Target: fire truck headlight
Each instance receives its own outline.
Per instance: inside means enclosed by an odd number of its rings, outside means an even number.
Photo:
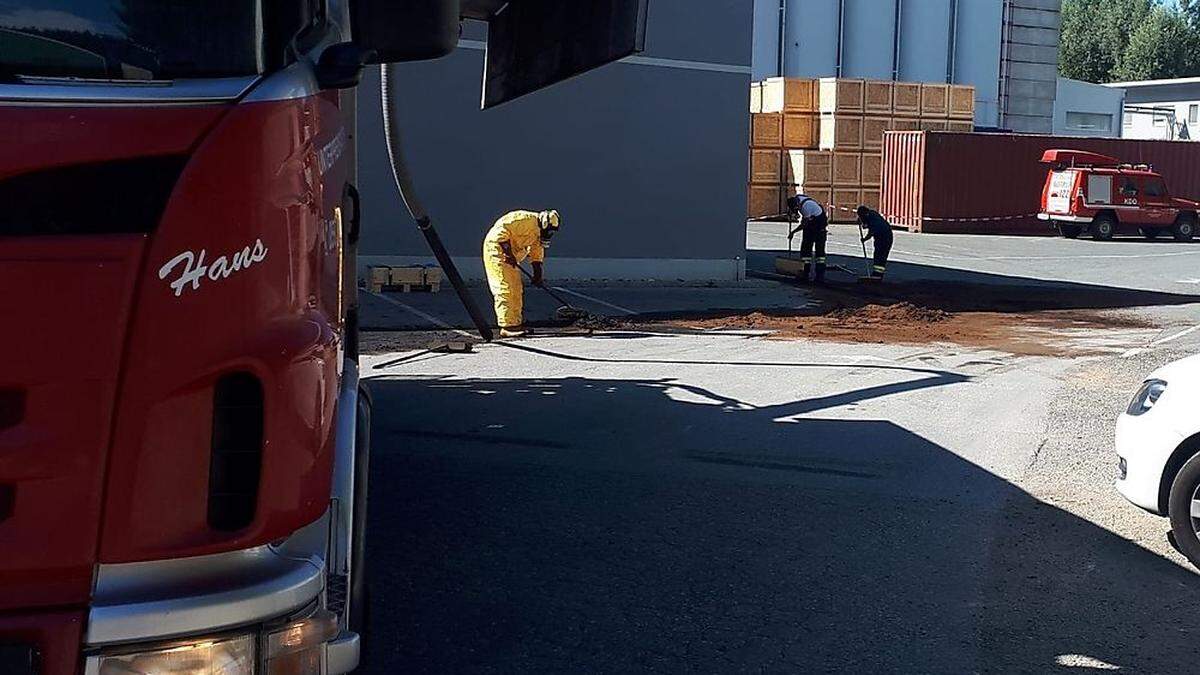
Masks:
[[[148,651],[96,656],[90,658],[85,673],[93,675],[254,675],[256,659],[256,639],[254,635],[244,635],[229,638],[206,640],[166,647]]]
[[[327,643],[339,634],[338,618],[331,612],[322,609],[310,617],[276,629],[266,635],[264,645],[268,675],[319,675],[325,672]]]

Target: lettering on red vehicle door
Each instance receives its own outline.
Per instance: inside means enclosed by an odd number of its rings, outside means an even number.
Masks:
[[[193,290],[198,290],[203,279],[207,278],[213,281],[219,281],[266,259],[268,251],[261,239],[256,239],[252,246],[248,245],[239,251],[217,257],[210,263],[206,263],[207,250],[201,249],[198,254],[189,250],[177,255],[161,267],[158,273],[159,278],[165,280],[178,266],[183,265],[180,274],[169,284],[176,297],[181,296],[185,288],[190,285]]]
[[[1054,213],[1069,213],[1071,194],[1075,181],[1076,172],[1070,171],[1053,172],[1047,199],[1047,211]]]

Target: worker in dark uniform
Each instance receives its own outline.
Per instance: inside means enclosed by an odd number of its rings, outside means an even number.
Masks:
[[[799,222],[798,227],[789,231],[789,241],[798,230],[802,232],[801,251],[802,269],[799,276],[801,281],[808,282],[810,269],[816,266],[813,280],[817,283],[823,283],[826,267],[826,249],[828,218],[822,205],[806,195],[801,194],[790,197],[787,201],[790,222]]]
[[[883,216],[876,211],[864,205],[860,205],[856,211],[860,224],[864,227],[866,232],[862,238],[863,242],[874,239],[874,253],[872,267],[869,278],[880,280],[884,277],[888,258],[894,241],[891,225]]]

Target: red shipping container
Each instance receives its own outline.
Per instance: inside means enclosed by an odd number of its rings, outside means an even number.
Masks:
[[[1124,162],[1150,164],[1164,176],[1171,194],[1192,199],[1200,199],[1200,142],[1088,138],[1034,135],[904,131],[892,131],[885,133],[880,209],[894,224],[914,232],[1055,235],[1055,231],[1045,222],[1036,219],[1048,167],[1040,162],[1044,150],[1058,148],[1077,149],[1112,156]]]

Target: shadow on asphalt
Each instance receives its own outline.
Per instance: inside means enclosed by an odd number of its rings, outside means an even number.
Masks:
[[[1080,672],[1064,664],[1081,655],[1134,672],[1194,672],[1200,596],[1195,575],[1085,520],[1039,502],[1022,490],[904,428],[883,420],[798,419],[794,416],[909,390],[960,383],[963,376],[924,370],[905,382],[758,407],[669,380],[384,378],[369,381],[375,403],[368,552],[372,578],[372,627],[365,643],[369,673],[732,671],[958,673],[981,672]],[[772,383],[786,393],[787,377]]]
[[[884,284],[866,285],[857,282],[856,276],[831,269],[827,274],[828,289],[847,295],[849,300],[878,301],[905,301],[951,312],[985,311],[1004,312],[1025,312],[1047,310],[1121,309],[1139,307],[1183,305],[1200,302],[1200,295],[1155,291],[1001,275],[907,262],[891,261],[887,267],[888,280]],[[747,268],[749,272],[774,273],[774,258],[787,251],[748,251]],[[839,255],[828,255],[829,264],[848,268],[857,274],[866,268],[861,258]]]

